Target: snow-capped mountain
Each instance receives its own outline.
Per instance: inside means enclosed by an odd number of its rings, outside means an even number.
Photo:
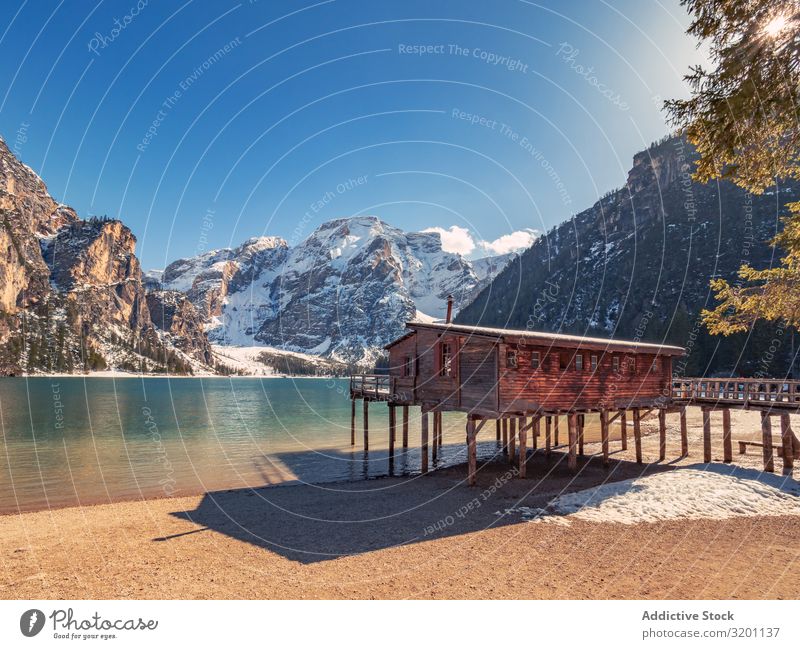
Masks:
[[[503,268],[508,258],[472,262],[455,253],[444,252],[439,233],[407,233],[371,215],[338,219],[323,224],[299,245],[290,248],[284,239],[269,237],[250,239],[236,249],[221,249],[171,263],[160,276],[162,288],[184,292],[206,318],[209,339],[221,345],[261,345],[321,355],[348,362],[369,363],[380,353],[381,347],[401,333],[406,320],[444,318],[448,293],[454,296],[456,309],[468,302],[479,288]],[[150,274],[148,281],[156,281],[157,274]]]

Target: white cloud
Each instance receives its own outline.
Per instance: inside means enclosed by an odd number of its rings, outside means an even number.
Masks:
[[[428,228],[422,232],[435,232],[440,234],[442,242],[442,248],[445,252],[456,253],[467,256],[478,248],[485,254],[489,256],[500,255],[528,248],[532,245],[538,236],[538,231],[530,229],[521,230],[503,235],[492,241],[482,240],[476,240],[468,229],[453,224],[448,229],[437,226]]]
[[[433,227],[423,230],[423,232],[435,232],[440,234],[442,242],[442,249],[447,252],[456,253],[463,255],[468,255],[475,249],[476,245],[472,236],[467,229],[459,226],[454,225],[447,229],[440,227]]]
[[[500,255],[530,247],[534,242],[538,235],[537,231],[529,229],[525,229],[501,236],[493,241],[484,241],[480,242],[480,246],[488,253],[494,255]]]

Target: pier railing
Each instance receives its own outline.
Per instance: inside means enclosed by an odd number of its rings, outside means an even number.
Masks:
[[[351,398],[357,398],[375,400],[388,400],[391,392],[391,385],[390,376],[386,375],[365,374],[355,375],[350,377],[350,390]]]
[[[767,405],[781,407],[800,407],[800,381],[792,380],[760,379],[725,379],[683,378],[673,380],[672,397],[676,400],[695,402],[705,402],[738,404],[744,407],[754,407]]]

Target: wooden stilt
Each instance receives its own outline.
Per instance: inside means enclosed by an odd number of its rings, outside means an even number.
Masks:
[[[404,449],[408,447],[409,423],[409,406],[404,404],[402,415],[402,444]]]
[[[726,463],[732,463],[732,449],[731,426],[731,416],[729,407],[722,410],[723,428],[723,451],[724,455],[723,460]]]
[[[511,463],[515,462],[516,454],[516,418],[512,417],[509,421],[509,446],[508,444],[509,452],[509,458]]]
[[[356,403],[355,399],[351,399],[351,446],[355,446],[355,440],[356,418]]]
[[[442,411],[437,413],[438,419],[438,445],[441,450],[443,443],[443,415]]]
[[[689,453],[688,442],[688,431],[686,413],[686,407],[683,407],[680,412],[681,441],[681,453],[682,457],[688,457]]]
[[[659,419],[659,461],[665,461],[666,453],[666,409],[661,408],[658,415]]]
[[[476,483],[477,461],[476,433],[475,430],[475,420],[470,416],[468,416],[466,425],[468,460],[468,484],[473,487]]]
[[[572,472],[577,471],[577,458],[576,454],[577,448],[577,416],[574,412],[567,415],[569,451],[568,456],[568,467]]]
[[[366,452],[369,448],[368,419],[369,402],[366,398],[363,401],[363,447]]]
[[[396,408],[394,404],[388,404],[389,416],[389,458],[390,474],[393,470],[396,434]]]
[[[711,436],[711,410],[703,407],[703,438],[704,462],[708,463],[712,461]]]
[[[793,433],[791,428],[790,415],[787,413],[782,413],[780,417],[781,425],[781,432],[783,451],[783,466],[785,470],[791,470],[793,467],[794,454],[793,447]]]
[[[585,419],[583,414],[579,414],[577,417],[578,443],[578,451],[579,457],[584,458],[584,429]]]
[[[438,412],[434,411],[432,414],[432,418],[433,432],[432,438],[431,459],[435,466],[438,456],[438,449],[439,421]]]
[[[501,420],[497,419],[496,421],[495,419],[496,435],[496,440],[499,444],[501,441]]]
[[[545,421],[545,445],[546,457],[549,457],[551,453],[552,440],[551,439],[551,432],[552,416],[546,416]]]
[[[772,435],[770,415],[768,411],[761,411],[761,417],[762,437],[763,451],[764,471],[770,472],[774,472],[774,463],[772,443]]]
[[[601,410],[600,413],[601,440],[602,444],[603,460],[604,467],[609,465],[609,432],[608,415],[606,410]]]
[[[553,441],[555,446],[559,446],[559,417],[558,412],[554,417],[554,436]]]
[[[627,450],[628,446],[627,424],[627,420],[626,416],[627,414],[626,410],[621,410],[619,416],[620,420],[621,438],[621,450]]]
[[[527,445],[528,433],[526,429],[526,419],[522,416],[519,420],[519,478],[526,478]]]
[[[504,455],[508,455],[508,420],[504,417],[502,420],[502,446]]]
[[[422,473],[427,473],[428,471],[428,413],[424,410],[421,415],[421,469]]]
[[[638,464],[642,464],[642,444],[641,437],[640,414],[640,410],[637,408],[633,408],[633,427],[636,456],[636,461]]]
[[[532,438],[533,438],[532,445],[533,451],[537,450],[538,446],[538,438],[541,433],[541,416],[537,414],[533,416]]]

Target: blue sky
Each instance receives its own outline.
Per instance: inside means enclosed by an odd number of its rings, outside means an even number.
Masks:
[[[307,0],[258,2],[122,0],[93,3],[77,0],[26,2],[5,0],[0,27],[0,133],[15,153],[43,177],[53,195],[85,215],[121,217],[139,238],[138,252],[145,268],[158,268],[179,257],[238,243],[251,236],[278,235],[296,244],[327,219],[370,213],[408,231],[436,227],[446,230],[448,245],[474,256],[506,250],[511,233],[548,229],[624,183],[633,154],[668,132],[660,99],[687,95],[682,77],[689,65],[704,60],[685,30],[689,20],[677,0],[597,0],[545,2]]]

